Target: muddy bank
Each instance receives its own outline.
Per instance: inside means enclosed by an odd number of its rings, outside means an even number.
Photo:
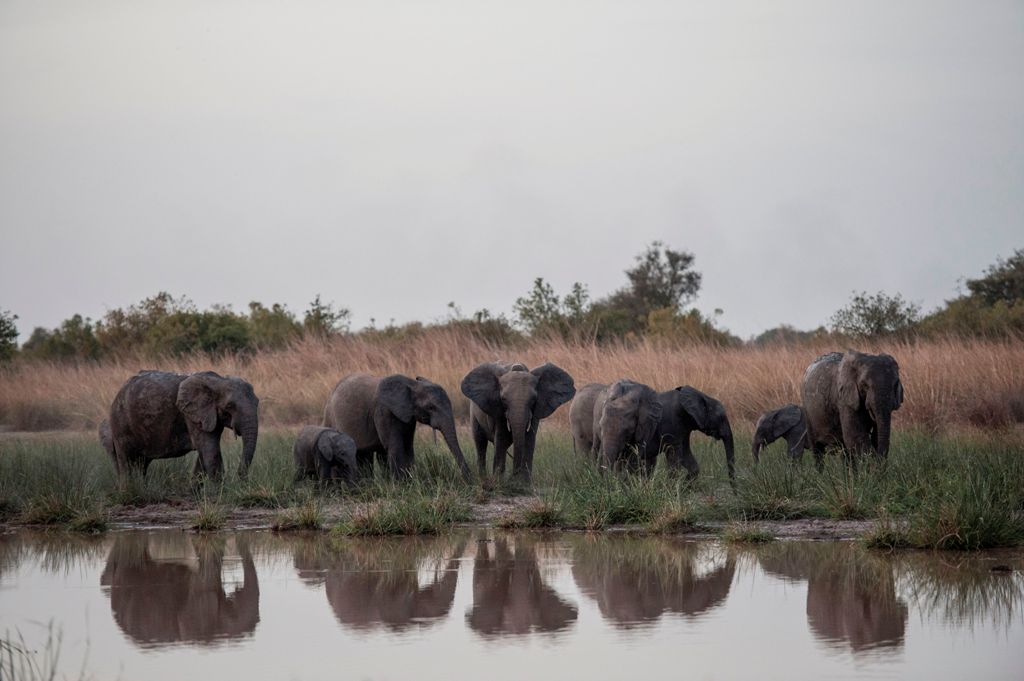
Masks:
[[[199,509],[194,503],[158,503],[144,506],[118,506],[108,510],[107,525],[110,530],[167,529],[192,530]],[[780,521],[752,521],[748,524],[782,540],[823,540],[827,541],[859,539],[876,525],[874,520],[840,520],[816,518]],[[540,497],[527,496],[493,498],[485,503],[471,504],[471,519],[454,525],[461,528],[470,527],[483,528],[500,526],[502,520],[514,515],[520,510],[540,502]],[[256,508],[233,508],[228,510],[222,531],[272,529],[281,513],[290,509]],[[698,539],[714,538],[721,535],[726,529],[735,525],[734,521],[709,520],[699,521],[685,531],[677,532]],[[324,528],[330,527],[352,512],[353,504],[336,503],[323,505]],[[649,531],[645,525],[610,525],[599,532],[628,532],[645,533]],[[0,524],[1,531],[46,527],[10,520]],[[582,530],[569,525],[551,529],[566,530]]]

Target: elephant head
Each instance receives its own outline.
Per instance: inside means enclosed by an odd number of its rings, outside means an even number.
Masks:
[[[853,411],[866,411],[874,423],[873,443],[879,457],[885,458],[889,451],[892,412],[898,410],[905,398],[896,360],[888,354],[871,355],[849,350],[844,355],[839,367],[837,381],[838,401],[841,408]]]
[[[340,472],[341,479],[350,484],[355,482],[357,474],[356,445],[351,437],[333,429],[324,428],[317,437],[316,446],[317,450],[324,461],[328,462],[331,468],[331,473]],[[335,477],[332,475],[322,477]]]
[[[422,377],[411,378],[397,374],[381,379],[377,392],[378,402],[398,419],[404,423],[418,422],[441,432],[449,449],[455,458],[465,481],[470,481],[470,472],[457,438],[452,404],[446,392],[441,386]]]
[[[656,446],[653,440],[662,416],[662,408],[656,392],[648,386],[627,379],[623,379],[610,386],[601,405],[595,430],[599,435],[603,465],[612,469],[623,457],[627,447],[632,446],[644,450],[649,446]]]
[[[202,372],[191,375],[182,381],[178,389],[176,404],[188,423],[191,433],[195,430],[218,434],[225,428],[229,428],[242,438],[243,446],[238,472],[240,477],[245,476],[251,463],[256,446],[258,434],[258,400],[251,385],[240,378],[231,376],[223,377],[213,372]]]
[[[575,394],[574,381],[568,373],[551,363],[547,363],[530,371],[522,364],[507,366],[494,363],[484,363],[475,368],[466,375],[461,384],[461,391],[486,414],[493,419],[498,428],[504,423],[511,433],[515,460],[524,461],[524,455],[527,444],[527,434],[538,426],[540,420],[549,416],[560,406],[571,399]]]
[[[800,405],[791,404],[776,410],[764,413],[758,420],[755,427],[755,432],[752,443],[752,455],[756,463],[758,461],[761,450],[779,438],[785,437],[790,447],[789,453],[793,456],[799,455],[805,447],[807,440],[807,425],[805,415]]]
[[[694,422],[696,429],[712,438],[722,441],[725,450],[728,472],[730,479],[735,479],[734,454],[734,441],[730,423],[728,419],[724,405],[719,401],[690,386],[681,386],[676,388],[678,408],[684,411],[686,416]]]

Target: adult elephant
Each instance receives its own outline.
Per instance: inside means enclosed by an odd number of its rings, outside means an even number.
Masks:
[[[657,431],[663,415],[662,406],[655,391],[648,386],[628,379],[623,379],[598,392],[594,399],[592,432],[594,453],[599,456],[600,465],[604,468],[619,470],[624,468],[632,472],[646,472],[651,457],[657,455],[658,448]]]
[[[595,405],[598,399],[603,396],[609,386],[607,384],[591,383],[578,390],[570,406],[569,416],[571,433],[573,441],[574,452],[587,454],[595,457],[600,453],[595,451],[594,445],[595,437],[594,425]]]
[[[904,393],[896,360],[888,354],[872,355],[849,350],[845,354],[836,352],[825,354],[815,360],[806,370],[801,389],[802,401],[807,420],[810,444],[819,467],[826,447],[840,445],[853,456],[872,450],[879,459],[887,458],[890,445],[891,423],[892,414],[903,403]]]
[[[686,468],[688,479],[695,479],[699,473],[699,466],[690,446],[690,434],[696,430],[723,443],[730,482],[735,480],[734,451],[733,433],[724,406],[721,402],[690,386],[682,386],[660,393],[657,397],[662,414],[655,437],[656,447],[647,449],[647,471],[653,470],[659,448],[665,452],[666,463],[673,469]]]
[[[323,424],[349,435],[355,442],[357,450],[357,464],[364,475],[372,472],[374,457],[386,458],[391,473],[396,476],[409,476],[414,462],[413,439],[417,422],[441,432],[465,480],[470,481],[470,472],[457,438],[451,401],[442,387],[422,377],[412,378],[397,374],[382,378],[360,373],[355,373],[345,377],[334,387],[325,407]]]
[[[238,470],[239,477],[244,477],[251,463],[256,446],[258,433],[258,400],[251,385],[240,378],[220,375],[209,371],[187,375],[157,371],[143,371],[128,380],[117,393],[110,409],[109,428],[115,462],[120,478],[132,470],[145,473],[151,460],[180,457],[194,450],[199,451],[194,470],[195,474],[204,473],[215,479],[221,478],[223,468],[220,445],[222,431],[228,427],[243,439],[242,454]]]
[[[530,371],[524,364],[507,364],[485,363],[476,367],[465,376],[461,384],[461,391],[471,401],[470,410],[471,425],[481,478],[486,474],[486,459],[488,443],[494,443],[493,473],[499,476],[504,475],[506,455],[510,443],[513,448],[513,477],[528,483],[531,477],[536,438],[540,420],[548,417],[561,405],[573,398],[575,389],[572,377],[554,364],[547,363]]]

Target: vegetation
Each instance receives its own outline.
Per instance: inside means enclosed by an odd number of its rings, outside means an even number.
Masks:
[[[5,310],[0,309],[0,363],[7,362],[13,359],[17,351],[18,330],[16,324],[17,316]]]
[[[554,527],[599,530],[622,525],[655,533],[687,533],[698,527],[724,527],[730,536],[761,521],[809,518],[878,518],[878,528],[865,539],[877,547],[909,545],[943,549],[973,549],[1024,544],[1024,449],[1020,434],[961,434],[938,436],[912,428],[897,434],[886,466],[867,461],[853,473],[838,455],[829,455],[820,474],[810,460],[792,466],[780,442],[770,449],[756,467],[748,456],[740,456],[735,493],[730,488],[720,444],[695,434],[695,451],[703,473],[693,483],[660,467],[650,479],[599,473],[587,458],[575,454],[566,433],[547,428],[540,433],[531,496],[525,500],[508,497],[499,489],[487,493],[486,500],[520,507],[495,521],[498,526],[526,528]],[[260,490],[261,506],[279,509],[264,521],[281,529],[334,528],[335,533],[348,536],[438,533],[455,523],[474,521],[473,504],[482,502],[479,483],[463,484],[449,452],[426,436],[418,440],[414,479],[400,484],[380,476],[355,489],[319,491],[315,483],[292,484],[291,435],[285,432],[267,432],[262,438],[247,481],[228,473],[222,485],[195,486],[190,478],[190,458],[153,462],[146,482],[129,494],[118,488],[107,454],[88,436],[6,439],[0,462],[0,505],[11,509],[8,520],[98,530],[100,526],[78,526],[82,518],[101,517],[105,523],[132,518],[136,503],[163,503],[179,521],[202,531],[226,527],[232,514],[252,507],[253,490]],[[240,453],[240,444],[226,441],[226,470],[232,471]],[[750,432],[737,430],[737,451],[748,448]]]
[[[776,539],[772,534],[763,528],[744,522],[730,524],[721,535],[724,541],[731,544],[760,544],[772,542]]]

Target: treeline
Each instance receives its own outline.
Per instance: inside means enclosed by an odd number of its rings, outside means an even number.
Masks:
[[[735,347],[745,342],[717,325],[718,310],[707,316],[691,306],[701,289],[701,274],[694,269],[694,254],[654,242],[635,258],[622,287],[602,299],[591,300],[587,287],[578,281],[562,296],[540,277],[529,292],[515,301],[511,318],[484,309],[465,316],[455,303],[449,303],[447,318],[430,323],[386,324],[352,332],[350,311],[322,301],[319,294],[300,315],[279,304],[250,303],[245,313],[224,305],[201,311],[189,300],[162,292],[127,308],[110,310],[97,321],[76,314],[54,329],[36,328],[19,349],[16,316],[0,309],[0,362],[18,357],[46,360],[96,360],[128,354],[169,355],[244,353],[280,348],[302,338],[353,334],[369,340],[404,340],[438,328],[454,330],[498,346],[513,347],[531,339],[553,338],[580,343],[629,343],[644,338],[675,345],[695,343]],[[768,330],[747,342],[760,345],[889,338],[904,340],[947,335],[993,338],[1024,338],[1024,253],[1024,248],[988,267],[980,278],[965,280],[966,292],[929,314],[922,315],[921,306],[898,295],[858,293],[824,325],[810,332],[784,325]]]

